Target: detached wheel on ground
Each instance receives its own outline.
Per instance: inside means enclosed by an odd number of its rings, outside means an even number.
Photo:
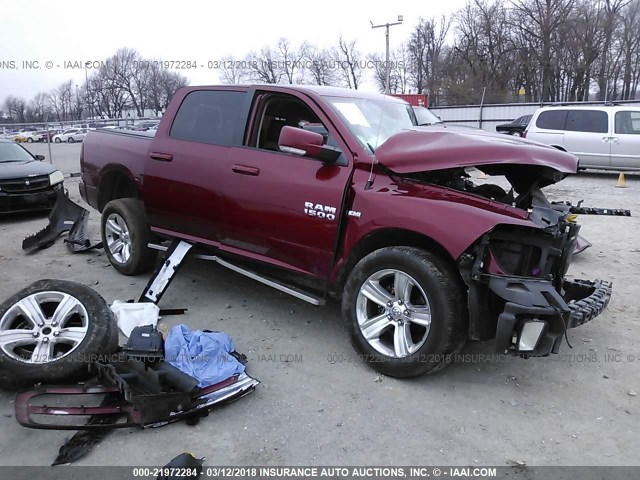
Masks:
[[[81,284],[60,280],[40,280],[19,292],[0,305],[0,388],[15,390],[28,387],[37,383],[55,384],[68,382],[83,378],[88,373],[87,364],[116,351],[118,344],[118,329],[112,313],[105,300],[94,290]]]
[[[121,273],[125,275],[134,275],[146,272],[153,267],[157,256],[157,251],[149,248],[148,245],[154,237],[148,225],[142,203],[136,198],[124,198],[110,201],[105,207],[102,213],[101,231],[103,246],[112,265]]]
[[[411,377],[437,371],[450,362],[450,356],[461,349],[467,337],[467,319],[466,304],[459,280],[453,268],[430,252],[410,247],[387,247],[376,251],[363,258],[352,271],[346,284],[342,305],[342,312],[349,328],[352,344],[356,350],[371,367],[384,374],[395,377]]]

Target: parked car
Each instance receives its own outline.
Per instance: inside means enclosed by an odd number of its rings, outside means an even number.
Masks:
[[[43,209],[51,209],[55,204],[57,192],[63,187],[64,175],[52,165],[43,161],[45,156],[32,154],[21,145],[5,140],[0,140],[0,213],[11,213],[23,211]]]
[[[68,143],[81,142],[83,141],[86,135],[87,131],[86,129],[70,129],[58,134],[53,136],[53,140],[55,143],[68,142]]]
[[[443,124],[443,122],[440,118],[427,108],[422,106],[412,106],[417,120],[417,124],[421,126]]]
[[[496,131],[498,132],[520,137],[524,136],[524,132],[530,121],[533,115],[529,113],[528,115],[524,115],[517,118],[508,123],[496,125]]]
[[[419,127],[408,103],[384,95],[332,87],[281,85],[233,86],[183,87],[174,95],[156,133],[99,130],[88,134],[81,153],[81,196],[102,213],[101,231],[105,253],[115,269],[129,276],[152,269],[158,252],[148,246],[159,238],[185,240],[213,254],[209,257],[227,267],[315,305],[323,305],[328,297],[342,300],[342,310],[354,347],[363,359],[385,375],[405,377],[434,372],[445,366],[468,339],[494,339],[499,352],[525,356],[543,356],[558,352],[567,328],[578,326],[604,311],[612,290],[607,281],[576,281],[565,278],[580,228],[566,204],[548,202],[541,189],[577,172],[577,157],[544,145],[471,128]],[[474,184],[466,171],[475,167],[512,184],[506,189],[493,182]]]
[[[580,159],[580,169],[591,168],[621,170],[640,170],[640,105],[636,106],[593,106],[554,106],[541,108],[536,111],[525,133],[526,138],[552,146],[558,149],[572,153]]]
[[[151,128],[156,127],[156,129],[159,124],[159,121],[145,121],[134,124],[131,129],[135,131],[145,131],[150,129]]]
[[[54,136],[62,132],[63,131],[59,130],[52,129],[50,130],[44,130],[40,132],[39,132],[41,136],[41,142],[48,142],[46,141],[52,142]],[[48,141],[47,139],[48,136]]]

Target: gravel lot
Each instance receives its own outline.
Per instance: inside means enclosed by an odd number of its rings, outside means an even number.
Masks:
[[[164,318],[166,324],[186,323],[193,329],[225,330],[235,340],[237,349],[248,356],[247,372],[262,382],[253,394],[212,414],[194,427],[180,423],[153,430],[118,430],[108,436],[92,453],[77,463],[83,465],[162,465],[183,450],[207,457],[208,465],[509,465],[519,461],[531,465],[635,465],[639,459],[640,389],[640,290],[636,279],[640,266],[640,174],[627,174],[627,188],[615,188],[617,174],[588,171],[547,189],[552,199],[585,200],[584,205],[631,209],[636,217],[581,217],[582,233],[594,245],[575,259],[569,274],[578,278],[613,279],[615,291],[608,311],[589,324],[570,331],[571,350],[565,343],[559,356],[526,360],[487,361],[493,344],[470,342],[463,351],[464,359],[432,376],[403,381],[380,376],[356,359],[341,322],[337,303],[324,308],[314,307],[212,264],[191,259],[176,278],[161,302],[162,307],[188,307],[188,315]],[[104,253],[70,254],[60,239],[52,248],[28,256],[21,251],[22,238],[46,226],[46,214],[0,217],[0,299],[4,299],[35,280],[46,278],[68,279],[92,286],[110,302],[138,297],[149,276],[123,277],[111,268]],[[13,393],[0,391],[0,465],[49,465],[69,432],[29,430],[18,425],[13,416]],[[79,171],[80,145],[52,144],[53,161],[66,175]],[[80,202],[76,177],[65,180],[73,200]],[[93,210],[91,224],[95,240],[99,240],[98,214]],[[28,146],[33,152],[48,155],[47,145]]]

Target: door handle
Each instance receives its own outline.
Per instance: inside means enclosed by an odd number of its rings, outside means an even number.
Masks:
[[[170,162],[174,159],[172,154],[168,154],[156,152],[152,152],[149,157],[154,160],[161,161]]]
[[[259,168],[255,167],[242,165],[234,164],[232,168],[232,170],[236,173],[247,175],[257,176],[259,174],[260,170]]]
[[[614,143],[619,143],[619,138],[617,137],[610,137],[610,141]]]
[[[602,140],[604,143],[608,143],[610,141],[610,137],[605,137],[607,136],[603,137],[602,136]]]

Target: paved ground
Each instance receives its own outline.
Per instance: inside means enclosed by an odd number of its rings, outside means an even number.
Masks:
[[[570,332],[571,349],[564,345],[561,356],[528,360],[482,361],[480,355],[492,353],[492,344],[470,343],[463,351],[470,361],[458,363],[433,376],[404,381],[380,377],[355,358],[335,305],[317,309],[214,265],[190,261],[163,297],[162,307],[189,307],[188,315],[163,319],[169,325],[184,321],[192,328],[222,329],[233,337],[239,350],[249,355],[248,372],[263,382],[252,395],[212,414],[194,428],[181,423],[150,431],[126,430],[114,432],[79,464],[98,465],[162,464],[183,450],[208,458],[208,464],[237,465],[374,464],[397,465],[434,464],[507,464],[524,460],[528,465],[634,465],[640,455],[637,427],[640,423],[640,385],[640,298],[636,275],[640,267],[640,175],[627,175],[627,189],[615,188],[616,174],[587,172],[548,189],[552,199],[585,200],[585,205],[633,209],[635,218],[581,217],[584,235],[594,246],[576,258],[569,273],[576,277],[613,279],[615,292],[608,311],[593,322]],[[149,278],[119,276],[101,253],[70,255],[60,241],[48,250],[25,256],[20,247],[23,237],[46,225],[45,215],[0,218],[0,300],[40,278],[67,278],[93,287],[109,301],[137,297]],[[0,465],[49,465],[68,433],[21,428],[13,418],[12,393],[0,391]],[[79,171],[79,145],[52,145],[53,161],[66,174]],[[65,181],[73,199],[79,201],[76,177]],[[98,240],[98,213],[92,215],[93,236]],[[33,145],[32,152],[48,154],[46,145]]]

